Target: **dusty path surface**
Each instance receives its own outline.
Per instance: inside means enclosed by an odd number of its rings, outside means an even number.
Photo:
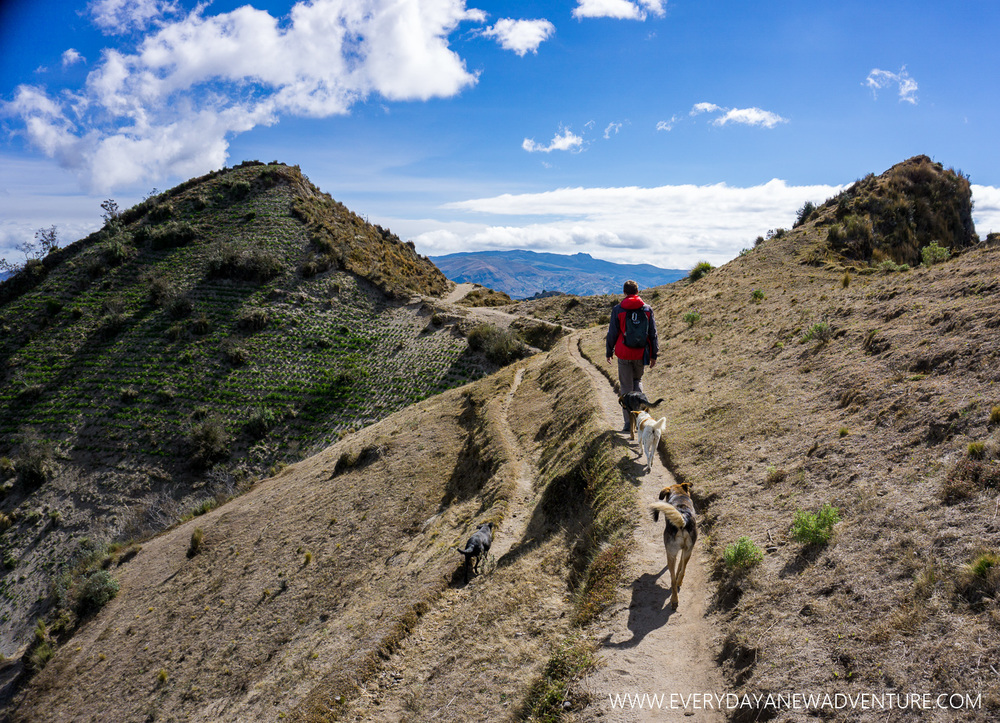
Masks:
[[[672,475],[656,457],[651,471],[641,476],[638,494],[644,515],[635,533],[636,545],[629,563],[629,572],[614,604],[594,627],[602,644],[597,654],[602,665],[578,684],[593,700],[577,719],[583,721],[724,721],[724,715],[705,704],[705,696],[725,694],[722,676],[712,655],[714,631],[707,613],[711,594],[700,541],[689,561],[677,612],[670,607],[670,580],[663,543],[664,520],[654,523],[646,509],[664,486],[675,483]],[[566,338],[573,360],[590,377],[607,424],[613,429],[620,429],[624,420],[610,381],[580,353],[578,333]],[[633,443],[638,457],[642,452],[637,438]],[[619,705],[612,702],[618,695]]]

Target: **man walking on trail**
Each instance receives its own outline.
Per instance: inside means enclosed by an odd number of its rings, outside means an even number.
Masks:
[[[607,364],[611,363],[613,355],[618,357],[618,372],[620,384],[619,394],[623,395],[633,391],[642,392],[641,380],[646,363],[651,369],[655,366],[658,354],[658,339],[652,309],[638,296],[638,285],[634,280],[628,280],[623,284],[624,299],[612,309],[606,341]],[[630,427],[629,411],[623,409],[624,431],[628,431]]]

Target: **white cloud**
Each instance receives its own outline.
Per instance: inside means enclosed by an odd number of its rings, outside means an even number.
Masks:
[[[540,152],[549,153],[555,150],[565,151],[579,150],[582,146],[583,142],[583,138],[574,134],[568,128],[563,128],[560,132],[555,135],[547,147],[537,143],[532,139],[525,138],[522,143],[522,147],[525,151],[532,152]]]
[[[81,62],[85,63],[86,61],[84,57],[76,50],[72,48],[68,48],[62,55],[62,65],[64,68],[75,64]]]
[[[973,184],[971,188],[974,202],[973,216],[977,233],[983,240],[991,232],[1000,232],[1000,188]]]
[[[772,128],[781,123],[787,123],[788,120],[772,112],[753,107],[744,109],[730,109],[722,116],[712,121],[714,125],[722,126],[731,123]]]
[[[644,21],[649,13],[661,17],[665,14],[664,7],[666,0],[639,0],[635,3],[628,0],[578,0],[578,4],[574,9],[572,15],[578,19],[587,18],[602,18],[627,19]]]
[[[916,93],[918,89],[918,84],[907,72],[904,64],[898,74],[889,71],[878,69],[873,69],[866,79],[866,84],[872,91],[873,97],[877,98],[877,91],[885,88],[898,87],[899,102],[907,102],[913,105],[917,104]]]
[[[617,135],[622,127],[623,123],[612,122],[605,128],[603,136],[606,139],[610,139],[612,133],[615,135]]]
[[[712,120],[712,125],[723,126],[731,123],[769,128],[774,128],[777,124],[788,123],[787,119],[775,113],[754,107],[741,109],[737,108],[725,108],[712,103],[702,102],[694,105],[688,115],[695,116],[705,113],[722,113],[722,115]]]
[[[144,30],[164,16],[178,11],[177,3],[166,0],[95,0],[87,5],[96,25],[107,34],[122,34],[136,30]]]
[[[304,0],[296,4],[285,22],[248,5],[215,16],[205,15],[207,4],[172,22],[161,17],[173,3],[132,0],[106,0],[90,5],[98,24],[119,16],[139,28],[155,20],[156,29],[140,40],[134,52],[107,49],[80,92],[50,96],[39,87],[20,86],[2,110],[20,118],[28,142],[80,175],[90,189],[105,190],[140,183],[160,183],[168,176],[185,177],[219,167],[225,163],[230,136],[263,124],[273,124],[285,115],[321,117],[348,113],[353,104],[373,94],[399,101],[449,97],[478,82],[449,44],[448,37],[462,22],[483,22],[484,12],[465,8],[465,0]]]
[[[694,116],[708,112],[715,112],[725,110],[719,106],[712,103],[702,102],[694,105],[688,115]]]
[[[526,20],[517,20],[506,18],[498,20],[494,25],[482,31],[482,36],[496,39],[502,48],[513,51],[522,57],[529,52],[536,53],[540,44],[552,36],[555,32],[555,26],[549,21],[544,19]]]
[[[680,119],[677,115],[673,115],[669,120],[665,121],[659,121],[656,126],[656,131],[671,131],[676,124]]]

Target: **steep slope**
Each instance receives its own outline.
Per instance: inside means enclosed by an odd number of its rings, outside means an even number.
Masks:
[[[450,280],[460,283],[476,283],[505,293],[514,298],[526,298],[543,291],[556,291],[577,295],[617,293],[625,279],[632,278],[644,288],[670,283],[686,276],[688,271],[661,268],[647,264],[619,264],[594,258],[584,253],[569,255],[533,252],[524,250],[467,252],[430,257]]]
[[[482,376],[498,367],[469,348],[461,318],[440,319],[420,297],[443,293],[449,283],[431,263],[383,229],[371,226],[313,187],[296,167],[250,163],[187,182],[121,213],[111,210],[104,230],[50,255],[0,286],[0,482],[0,541],[4,563],[0,602],[0,652],[11,657],[30,638],[33,625],[52,604],[71,604],[74,583],[67,575],[103,544],[145,536],[248,488],[270,469],[299,459],[347,433],[425,397]]]

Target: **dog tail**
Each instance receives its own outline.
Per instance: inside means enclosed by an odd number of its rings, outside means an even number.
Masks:
[[[648,406],[650,408],[654,408],[666,400],[663,398],[659,398],[657,401],[649,403]]]
[[[666,417],[662,417],[654,422],[653,426],[656,430],[662,434],[665,429],[667,422]]]
[[[470,556],[473,552],[472,548],[470,547],[464,549],[460,547],[456,547],[457,551],[466,556]]]
[[[658,521],[658,513],[663,512],[665,517],[668,522],[679,529],[685,528],[685,520],[683,516],[673,505],[663,502],[655,502],[650,505],[654,521]]]

